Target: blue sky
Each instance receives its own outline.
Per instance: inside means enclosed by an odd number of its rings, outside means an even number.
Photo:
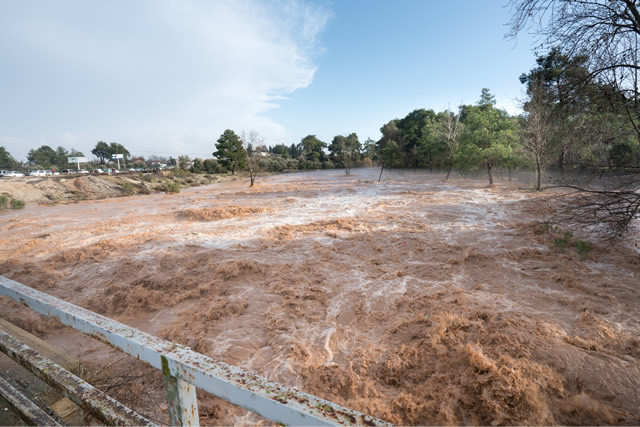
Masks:
[[[533,67],[532,40],[523,34],[516,42],[504,40],[509,13],[504,0],[396,0],[272,1],[244,0],[180,2],[151,0],[96,2],[69,0],[56,2],[33,0],[24,2],[0,1],[0,55],[4,60],[0,72],[0,141],[17,159],[24,159],[28,150],[43,145],[73,147],[88,154],[98,140],[122,142],[133,154],[211,156],[216,138],[226,129],[257,131],[268,145],[296,143],[309,133],[329,142],[335,135],[357,132],[363,142],[368,137],[378,139],[380,126],[417,108],[442,109],[476,101],[483,86],[495,93],[499,106],[515,114],[522,89],[517,76]]]

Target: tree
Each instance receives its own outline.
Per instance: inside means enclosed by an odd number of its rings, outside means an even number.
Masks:
[[[242,131],[240,139],[241,138],[246,155],[246,163],[250,179],[250,188],[254,185],[259,169],[259,158],[255,155],[261,151],[256,151],[255,147],[263,147],[263,141],[255,131],[250,131],[248,134]]]
[[[194,173],[200,173],[204,171],[205,167],[203,159],[199,158],[195,158],[192,165],[190,170]]]
[[[278,144],[276,145],[269,150],[273,154],[278,155],[286,159],[291,157],[291,153],[289,151],[288,147],[284,144]]]
[[[463,145],[461,153],[468,164],[483,165],[487,171],[490,185],[493,184],[493,169],[508,159],[513,153],[512,144],[515,140],[517,124],[505,111],[495,108],[495,99],[488,89],[483,89],[479,103],[474,106],[465,106],[465,132],[463,136]]]
[[[553,110],[544,102],[543,89],[540,85],[529,85],[529,99],[523,106],[525,113],[523,117],[523,137],[521,142],[523,149],[533,160],[535,164],[536,174],[536,190],[541,191],[541,180],[542,172],[549,155],[553,133]]]
[[[56,150],[56,156],[55,160],[53,164],[59,167],[66,166],[68,163],[69,152],[63,147],[62,146],[58,146]]]
[[[346,174],[350,176],[351,169],[353,165],[360,161],[361,157],[362,146],[356,133],[352,133],[347,136],[345,149],[346,161],[345,165],[346,169]]]
[[[10,170],[17,169],[18,165],[19,164],[5,148],[4,146],[0,146],[0,169]]]
[[[115,154],[122,154],[124,163],[126,166],[127,161],[130,156],[130,154],[128,150],[121,144],[114,142],[110,142],[109,147],[110,157]]]
[[[307,161],[314,162],[312,163],[322,162],[325,158],[324,148],[326,148],[327,144],[316,137],[316,135],[308,135],[302,139],[301,142],[302,153]]]
[[[591,142],[585,146],[578,146],[581,166],[589,167],[600,174],[611,169],[590,165],[608,153],[607,160],[610,166],[620,165],[614,179],[602,180],[606,185],[595,188],[587,183],[567,184],[585,193],[585,201],[576,205],[575,214],[590,224],[608,224],[614,236],[620,236],[638,213],[640,182],[638,168],[627,168],[627,152],[640,142],[640,95],[639,84],[640,60],[639,56],[640,14],[638,2],[634,0],[589,0],[577,1],[555,0],[511,0],[512,17],[508,36],[513,37],[526,28],[532,30],[542,38],[544,47],[561,52],[568,57],[586,56],[584,67],[587,71],[585,80],[589,83],[582,92],[589,97],[589,107],[581,117],[583,126],[578,135],[581,139]],[[635,141],[629,140],[625,134],[629,127],[635,134]],[[595,144],[594,139],[602,143]]]
[[[387,140],[384,145],[381,149],[380,153],[380,157],[382,161],[381,169],[379,179],[378,181],[380,181],[385,165],[389,168],[402,165],[402,151],[400,147],[395,140]]]
[[[329,146],[330,158],[337,167],[344,167],[346,175],[350,175],[351,169],[354,163],[360,159],[361,151],[361,145],[356,133],[352,133],[347,136],[337,135]]]
[[[203,163],[204,170],[209,174],[218,173],[220,172],[220,166],[216,160],[212,159],[205,159]]]
[[[405,117],[397,122],[397,128],[401,133],[402,137],[397,141],[401,147],[405,158],[404,163],[408,166],[426,166],[432,168],[437,164],[438,159],[444,150],[441,137],[439,138],[437,114],[432,110],[418,109],[411,112]]]
[[[345,157],[346,141],[346,137],[340,135],[336,135],[333,139],[331,143],[328,147],[329,153],[329,157],[336,167],[345,167]]]
[[[378,154],[376,148],[376,142],[371,138],[367,138],[364,143],[363,150],[363,156],[373,161],[377,161],[378,159]]]
[[[97,141],[95,148],[90,152],[94,155],[100,159],[100,164],[105,165],[105,159],[110,159],[112,154],[110,150],[109,144],[103,141]]]
[[[628,117],[640,139],[640,119],[638,75],[640,68],[638,41],[640,34],[640,10],[636,0],[584,0],[578,1],[556,0],[512,0],[510,4],[512,13],[508,37],[516,37],[518,33],[526,28],[532,30],[542,38],[544,47],[553,48],[570,57],[588,55],[589,78],[599,80],[619,92],[627,102],[623,103]]]
[[[223,166],[232,172],[234,176],[236,169],[242,169],[246,167],[247,155],[241,140],[235,132],[227,128],[216,142],[216,150],[213,154]]]
[[[112,159],[112,155],[117,154],[122,154],[125,165],[127,161],[130,157],[130,153],[123,145],[116,142],[112,142],[108,144],[103,141],[98,141],[95,148],[90,152],[100,159],[100,164],[105,164],[105,158],[108,162]]]
[[[556,163],[563,177],[568,162],[576,163],[578,159],[574,149],[585,137],[586,126],[585,120],[593,101],[588,94],[593,93],[586,64],[589,59],[585,56],[570,57],[561,53],[559,49],[554,48],[546,55],[538,57],[536,61],[537,66],[528,73],[520,76],[520,81],[527,86],[527,93],[531,99],[535,95],[535,103],[540,104],[540,108],[550,109],[550,124],[554,129],[551,145],[556,157]]]
[[[43,145],[37,149],[31,149],[28,153],[27,160],[32,163],[36,164],[48,169],[51,165],[55,165],[58,159],[56,150],[47,145]]]
[[[178,157],[178,166],[181,170],[185,171],[189,169],[191,160],[190,160],[189,156],[184,155]]]
[[[460,111],[456,114],[448,110],[444,112],[446,118],[441,123],[443,136],[446,144],[447,151],[447,160],[448,164],[446,177],[444,181],[448,181],[452,169],[459,149],[459,137],[463,129],[463,125],[460,121]]]

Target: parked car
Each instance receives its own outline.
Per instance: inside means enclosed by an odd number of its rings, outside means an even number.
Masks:
[[[4,176],[13,177],[23,177],[25,176],[24,173],[23,173],[19,171],[7,171],[7,175]]]
[[[30,172],[30,176],[45,176],[47,175],[45,170],[35,170]]]
[[[10,171],[4,170],[0,170],[0,177],[2,177],[7,176],[6,174]]]
[[[72,170],[68,169],[64,169],[60,172],[62,172],[62,174],[69,174],[75,172]]]
[[[81,169],[77,171],[77,173],[84,174],[89,174],[89,171],[84,169]]]
[[[101,174],[105,172],[101,169],[94,169],[91,171],[92,173]]]

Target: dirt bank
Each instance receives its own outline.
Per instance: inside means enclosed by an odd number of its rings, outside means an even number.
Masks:
[[[160,174],[124,174],[117,176],[98,175],[84,176],[30,177],[20,178],[6,178],[0,179],[0,194],[5,193],[16,199],[23,200],[28,203],[50,204],[54,203],[101,199],[139,194],[148,194],[160,191],[165,191],[167,183],[175,183],[183,188],[228,180],[232,178],[225,175],[208,175],[204,174],[180,176],[174,176],[168,173]]]
[[[29,206],[22,212],[0,213],[0,274],[160,336],[188,345],[199,352],[398,424],[640,424],[640,256],[633,247],[636,237],[613,248],[596,242],[583,230],[565,230],[547,222],[557,206],[556,194],[530,192],[525,185],[503,182],[491,188],[477,181],[454,180],[444,184],[440,175],[410,173],[390,176],[378,184],[376,171],[359,170],[347,178],[338,171],[272,176],[250,189],[241,181],[188,189],[176,195],[156,194],[54,206]],[[105,364],[103,351],[4,300],[2,316],[42,334],[93,361]],[[200,398],[202,423],[251,423],[258,419],[204,395]],[[582,256],[576,249],[577,240],[592,241],[593,249]],[[564,248],[552,242],[565,231],[574,231]]]

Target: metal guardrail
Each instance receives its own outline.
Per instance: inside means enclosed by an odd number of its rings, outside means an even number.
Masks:
[[[337,404],[280,384],[198,353],[187,347],[164,340],[36,290],[0,275],[0,294],[26,305],[44,315],[57,318],[63,323],[100,341],[148,363],[163,372],[166,382],[170,421],[172,425],[199,425],[196,392],[196,386],[229,402],[249,410],[275,422],[291,425],[324,425],[347,424],[370,425],[390,425],[386,421],[346,408]]]
[[[37,352],[19,341],[4,331],[0,329],[0,350],[16,361],[50,386],[58,391],[101,421],[108,425],[123,425],[150,426],[155,425],[144,417],[128,408],[54,362],[45,358]]]

